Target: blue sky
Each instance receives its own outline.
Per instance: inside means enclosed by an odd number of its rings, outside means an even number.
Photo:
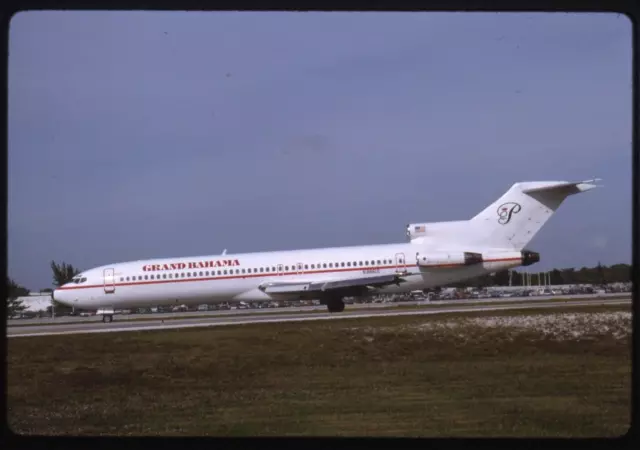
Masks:
[[[543,255],[539,269],[631,262],[631,22],[615,14],[382,13],[27,12],[14,16],[10,26],[9,69],[9,275],[33,290],[51,286],[50,260],[64,261],[83,269],[113,262],[148,258],[240,252],[402,242],[407,222],[469,219],[518,181],[603,179],[604,188],[568,199],[529,245]]]

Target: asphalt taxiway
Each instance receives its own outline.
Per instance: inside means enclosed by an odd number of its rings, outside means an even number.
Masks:
[[[8,337],[26,337],[60,335],[155,330],[249,324],[264,323],[275,323],[320,320],[335,320],[351,318],[383,317],[417,315],[431,315],[444,313],[533,309],[576,306],[617,305],[631,304],[631,298],[575,300],[563,300],[542,303],[536,302],[525,303],[515,302],[504,305],[491,305],[495,302],[478,302],[474,304],[469,304],[431,308],[427,307],[418,309],[391,311],[387,308],[372,309],[364,311],[357,308],[347,309],[340,313],[317,312],[313,311],[247,315],[242,316],[230,314],[204,317],[167,320],[161,319],[144,321],[124,320],[118,320],[118,315],[112,323],[92,322],[85,322],[51,325],[39,325],[19,327],[8,327],[7,332]],[[508,299],[501,299],[502,303]]]
[[[502,297],[475,299],[435,300],[430,301],[420,300],[397,302],[367,303],[359,303],[346,305],[348,310],[376,309],[380,308],[391,309],[399,307],[433,305],[459,305],[522,302],[531,302],[546,301],[554,299],[568,299],[572,300],[610,298],[630,298],[631,293],[609,293],[605,294],[577,294],[518,297]],[[147,320],[151,318],[164,319],[182,318],[190,319],[200,318],[206,316],[228,316],[241,314],[246,315],[268,314],[269,315],[296,312],[326,311],[326,307],[321,305],[314,306],[294,306],[283,308],[250,308],[227,310],[173,312],[146,314],[119,314],[113,317],[116,321],[132,321]],[[52,324],[64,324],[101,322],[101,316],[91,316],[87,317],[75,316],[62,316],[57,318],[47,317],[28,319],[14,319],[7,322],[7,327],[34,325],[42,326]]]

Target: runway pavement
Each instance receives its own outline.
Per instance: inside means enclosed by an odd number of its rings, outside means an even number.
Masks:
[[[516,297],[502,297],[482,299],[463,299],[457,300],[413,301],[378,303],[367,303],[351,304],[347,305],[348,310],[358,309],[387,308],[409,305],[456,305],[483,304],[511,302],[526,302],[547,301],[555,298],[570,299],[586,299],[630,297],[631,293],[609,293],[607,294],[581,294],[542,296]],[[326,306],[301,306],[299,307],[275,308],[267,308],[259,309],[255,308],[228,310],[198,311],[143,314],[122,314],[114,316],[114,320],[121,321],[134,321],[142,319],[157,318],[158,320],[177,317],[192,318],[206,316],[216,317],[243,314],[276,314],[296,312],[326,311]],[[55,318],[48,317],[29,319],[15,319],[7,321],[7,327],[33,325],[64,324],[92,323],[101,322],[101,316],[82,317],[78,316],[64,316]]]
[[[458,312],[491,311],[576,306],[617,305],[631,304],[630,296],[628,299],[615,299],[567,300],[537,304],[533,302],[526,304],[519,302],[507,305],[492,305],[488,302],[479,302],[472,304],[460,305],[458,301],[455,306],[411,310],[390,311],[385,308],[365,311],[354,309],[347,309],[341,313],[318,313],[302,312],[298,314],[259,314],[248,316],[235,316],[231,314],[187,319],[177,319],[164,322],[161,317],[157,320],[145,321],[118,321],[117,315],[114,322],[109,323],[95,322],[73,323],[62,325],[41,325],[25,327],[8,327],[8,337],[22,337],[96,333],[155,330],[163,330],[185,328],[264,323],[274,323],[319,320],[335,320],[351,318],[383,317],[413,315],[428,315]]]

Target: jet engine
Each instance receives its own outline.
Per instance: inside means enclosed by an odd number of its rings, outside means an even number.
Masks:
[[[483,254],[470,252],[436,252],[438,253],[417,254],[417,264],[423,267],[454,266],[479,264],[483,262]]]
[[[522,257],[522,265],[525,266],[529,266],[536,263],[540,261],[540,257],[539,253],[524,249],[521,253]]]
[[[409,240],[412,240],[418,237],[422,237],[426,235],[426,224],[408,224],[406,227],[406,235]]]

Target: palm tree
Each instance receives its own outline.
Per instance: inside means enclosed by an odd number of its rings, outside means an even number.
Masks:
[[[65,263],[57,264],[52,260],[51,265],[53,273],[53,285],[57,288],[72,281],[73,277],[80,273],[81,271],[70,264]],[[52,301],[53,305],[57,313],[68,313],[74,311],[74,308],[62,304],[54,300]]]
[[[55,287],[59,287],[67,283],[71,282],[73,277],[80,273],[80,270],[75,268],[70,264],[62,263],[58,265],[53,261],[51,261],[51,266],[53,273],[53,284]]]

